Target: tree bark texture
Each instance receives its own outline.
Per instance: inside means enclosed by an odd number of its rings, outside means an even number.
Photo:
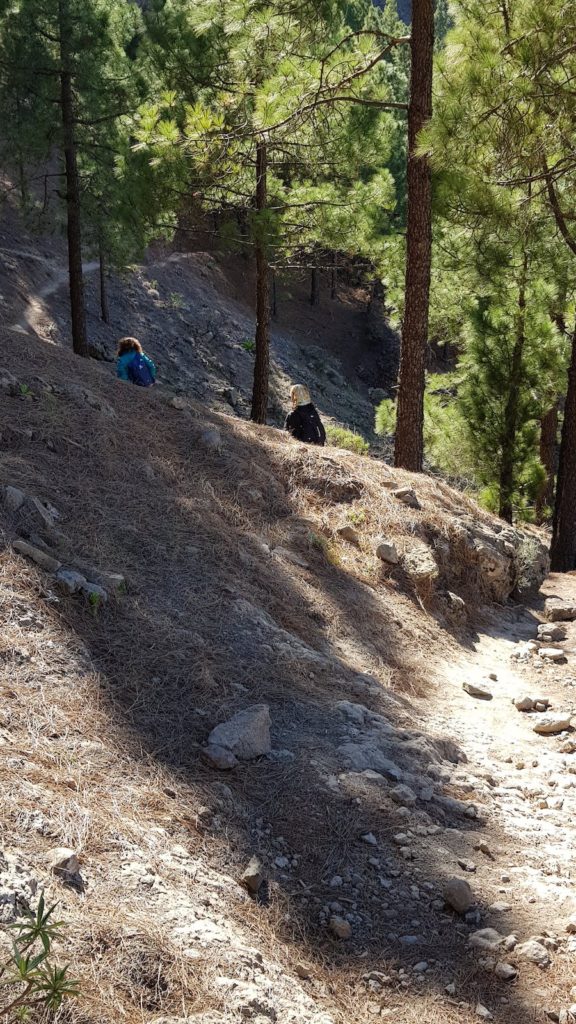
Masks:
[[[552,508],[554,499],[554,484],[557,467],[558,455],[558,448],[557,444],[559,415],[559,404],[557,401],[540,420],[540,443],[539,448],[540,460],[546,473],[546,477],[537,498],[536,505],[536,521],[541,524],[544,520],[545,511]]]
[[[576,569],[576,325],[572,337],[571,360],[568,375],[568,385],[564,410],[553,522],[553,535],[551,551],[551,567],[553,571],[566,572]]]
[[[338,273],[338,257],[336,253],[335,253],[333,258],[333,262],[331,270],[330,287],[330,297],[333,302],[337,297]]]
[[[272,287],[271,308],[271,314],[273,319],[277,319],[278,314],[277,291],[277,279],[275,270],[273,270],[271,276]]]
[[[103,249],[100,246],[99,255],[99,281],[101,317],[104,323],[109,323],[109,310],[106,275],[106,263]]]
[[[405,304],[399,377],[395,447],[395,465],[413,471],[422,471],[425,373],[427,347],[431,259],[431,170],[428,157],[416,155],[418,134],[432,115],[432,88],[434,29],[434,0],[414,0],[412,8],[411,61],[411,78],[408,120],[407,206],[405,293]]]
[[[74,129],[75,125],[73,88],[69,47],[69,29],[66,0],[59,0],[58,6],[59,20],[60,70],[60,101],[66,181],[67,234],[68,250],[69,285],[73,351],[78,355],[87,357],[88,353],[82,260],[80,189]]]
[[[319,299],[319,275],[316,267],[311,267],[310,286],[310,304],[314,306],[318,305]]]
[[[513,505],[515,457],[516,440],[518,428],[518,398],[520,388],[525,341],[526,311],[526,289],[528,265],[528,256],[525,251],[519,287],[516,329],[508,385],[508,395],[504,411],[504,418],[501,447],[501,457],[499,477],[499,516],[511,524],[513,519]]]
[[[257,222],[255,242],[256,272],[256,332],[255,339],[256,347],[251,412],[251,419],[258,423],[265,424],[267,417],[269,378],[269,333],[270,319],[269,270],[265,226]],[[265,141],[258,140],[256,150],[256,209],[259,213],[267,208],[267,149]]]

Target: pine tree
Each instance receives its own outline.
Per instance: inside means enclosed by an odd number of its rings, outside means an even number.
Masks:
[[[108,181],[112,181],[113,160],[108,159],[123,120],[136,105],[133,83],[134,64],[126,51],[137,30],[138,16],[136,8],[116,0],[4,0],[0,5],[0,99],[11,114],[0,130],[0,143],[5,167],[15,167],[22,184],[19,192],[25,203],[33,205],[38,191],[34,185],[39,176],[60,186],[45,192],[64,206],[68,247],[69,284],[73,350],[79,355],[88,355],[82,262],[86,231],[83,207],[89,179],[98,165],[101,182],[105,165],[108,169]],[[41,172],[40,167],[48,164],[57,152],[63,170]]]
[[[338,209],[357,209],[370,188],[382,194],[386,173],[372,169],[360,183],[354,177],[361,147],[381,149],[383,131],[379,122],[384,109],[401,110],[405,104],[392,98],[384,64],[391,51],[407,41],[386,31],[365,3],[292,7],[288,12],[281,3],[230,3],[224,8],[213,0],[204,0],[192,9],[186,4],[174,4],[171,10],[187,27],[183,38],[207,36],[207,52],[195,76],[177,77],[183,62],[173,58],[170,65],[170,83],[180,82],[178,93],[188,102],[182,111],[175,102],[169,111],[154,107],[144,113],[139,138],[178,180],[177,193],[189,189],[206,209],[241,213],[245,243],[253,249],[256,265],[256,355],[251,418],[265,423],[268,400],[270,273],[284,262],[312,266],[319,246],[337,248],[343,237],[335,237]],[[354,108],[361,108],[371,119],[372,133],[353,136]],[[391,207],[394,190],[388,186]],[[386,185],[393,185],[389,172]]]
[[[412,17],[410,98],[408,116],[407,212],[405,298],[398,393],[395,450],[395,465],[421,472],[423,460],[424,399],[426,358],[428,339],[428,317],[431,264],[432,229],[431,192],[431,169],[427,154],[418,151],[419,134],[431,117],[434,32],[434,0],[414,0]]]

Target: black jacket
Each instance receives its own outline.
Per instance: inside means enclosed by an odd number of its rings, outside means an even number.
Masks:
[[[294,438],[306,443],[311,443],[324,446],[326,438],[325,430],[315,407],[312,403],[305,405],[299,406],[287,416],[285,423],[285,429],[291,433]]]

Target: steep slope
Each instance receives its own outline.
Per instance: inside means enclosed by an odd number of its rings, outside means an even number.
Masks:
[[[85,266],[88,331],[93,353],[103,360],[113,360],[118,338],[125,334],[136,335],[158,364],[162,381],[223,410],[232,409],[245,418],[249,413],[254,361],[250,343],[254,336],[253,271],[249,262],[206,252],[178,252],[158,250],[150,254],[145,264],[123,275],[107,275],[109,323],[101,321],[98,262],[88,261]],[[285,415],[290,385],[297,381],[307,381],[324,416],[352,428],[374,441],[374,408],[368,389],[385,384],[397,356],[397,338],[383,321],[377,334],[371,333],[365,289],[340,283],[337,301],[331,301],[324,287],[319,307],[310,307],[305,281],[296,276],[278,284],[278,318],[272,323],[271,420],[280,423]],[[61,239],[49,236],[39,237],[28,232],[15,211],[5,205],[0,222],[0,298],[4,322],[41,339],[68,346],[69,327],[66,256]]]
[[[431,713],[446,685],[447,665],[472,656],[480,623],[496,631],[510,612],[490,613],[489,604],[542,579],[547,565],[539,540],[505,528],[438,480],[395,472],[381,462],[336,451],[303,448],[281,432],[215,413],[162,387],[145,392],[113,380],[105,364],[78,360],[60,348],[10,331],[1,337],[2,602],[6,624],[1,653],[3,867],[0,873],[0,905],[5,922],[16,914],[16,901],[45,887],[71,926],[63,951],[82,981],[81,999],[70,1012],[77,1021],[241,1021],[361,1021],[369,1014],[433,1021],[442,1003],[443,1020],[468,1019],[476,997],[494,993],[494,977],[477,968],[465,945],[483,909],[463,921],[443,903],[445,880],[459,871],[456,850],[481,840],[495,814],[486,765],[465,763],[476,749],[460,715],[456,728],[447,708]],[[256,705],[260,753],[224,771],[206,745],[212,728]],[[51,849],[67,846],[80,856],[81,875],[68,886],[48,872]],[[254,900],[239,881],[252,854],[260,856],[265,879]],[[524,993],[506,1000],[506,1020],[526,1020]],[[460,1005],[446,997],[443,987],[457,975]],[[266,707],[271,719],[271,750],[266,737]]]

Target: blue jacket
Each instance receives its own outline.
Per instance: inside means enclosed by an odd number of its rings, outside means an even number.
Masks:
[[[132,350],[122,354],[117,360],[117,376],[119,379],[129,381],[130,379],[128,371],[128,366],[136,354],[134,350]],[[156,369],[155,365],[147,355],[143,354],[143,357],[147,364],[155,381],[156,379]]]

